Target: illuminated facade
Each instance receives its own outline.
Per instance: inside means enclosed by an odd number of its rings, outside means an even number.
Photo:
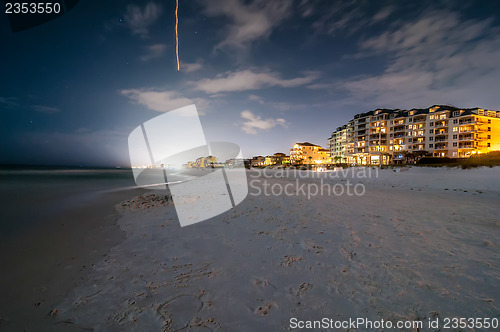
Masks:
[[[275,153],[274,155],[265,157],[264,165],[267,166],[276,166],[289,165],[290,163],[290,157],[286,155],[283,153]]]
[[[307,164],[309,165],[314,164],[326,164],[330,163],[330,150],[324,149],[320,146],[307,142],[302,143],[295,143],[290,152],[290,164]]]
[[[218,158],[217,158],[213,156],[209,156],[205,157],[201,157],[196,159],[196,161],[192,161],[187,163],[187,167],[190,168],[200,168],[215,167],[219,166]]]
[[[434,106],[427,109],[400,110],[380,109],[356,115],[348,124],[337,128],[329,139],[330,149],[333,162],[345,162],[357,164],[385,164],[402,161],[410,154],[423,156],[428,155],[439,157],[463,158],[476,154],[500,150],[500,111],[485,110],[480,108],[460,109],[449,106]]]
[[[260,167],[265,166],[265,160],[266,158],[262,156],[256,156],[251,159],[250,163],[252,167]]]

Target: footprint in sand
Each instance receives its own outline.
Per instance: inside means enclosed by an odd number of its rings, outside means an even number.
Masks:
[[[300,261],[303,259],[301,256],[284,256],[281,261],[281,264],[279,264],[283,267],[288,267],[295,262]]]
[[[313,287],[313,284],[307,283],[303,282],[305,283],[300,284],[297,288],[292,288],[292,293],[295,293],[296,296],[300,296],[303,295]]]
[[[166,331],[174,330],[174,331],[190,327],[191,322],[196,318],[203,306],[203,301],[198,298],[200,297],[193,295],[183,294],[157,305],[155,311],[163,319]]]
[[[259,316],[264,316],[269,314],[272,307],[273,307],[273,303],[271,302],[266,303],[266,304],[258,306],[254,311],[255,314]]]

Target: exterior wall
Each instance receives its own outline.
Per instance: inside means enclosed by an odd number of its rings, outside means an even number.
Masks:
[[[253,157],[250,163],[251,163],[251,166],[254,167],[265,166],[265,157],[261,156],[255,156],[257,157]]]
[[[348,132],[347,125],[340,127],[333,133],[330,139],[330,156],[332,162],[341,162],[346,159],[347,151],[347,134]]]
[[[189,162],[187,163],[187,167],[192,168],[205,168],[210,167],[219,166],[219,162],[217,157],[212,156],[206,156],[208,157],[203,157],[197,158],[195,162]]]
[[[327,164],[331,163],[330,152],[330,150],[326,149],[319,149],[318,154],[318,155],[315,160],[315,163],[320,164]]]
[[[290,157],[282,153],[277,153],[271,156],[266,156],[264,160],[264,166],[274,166],[285,165],[290,164]]]
[[[290,152],[290,162],[293,164],[318,164],[327,163],[329,159],[328,151],[326,149],[322,149],[321,146],[305,142],[306,143],[295,143]]]

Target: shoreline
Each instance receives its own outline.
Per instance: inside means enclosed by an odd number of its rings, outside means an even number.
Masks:
[[[143,192],[143,190],[137,189],[107,192],[93,198],[79,206],[75,206],[55,217],[30,227],[29,230],[3,237],[0,243],[0,270],[10,272],[0,275],[0,287],[2,298],[0,305],[0,328],[19,330],[39,330],[45,328],[54,331],[82,330],[77,327],[62,326],[50,315],[60,301],[75,287],[85,281],[94,264],[106,256],[111,248],[126,238],[117,223],[120,216],[114,205]]]

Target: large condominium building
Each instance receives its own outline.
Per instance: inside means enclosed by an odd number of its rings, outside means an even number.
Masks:
[[[337,128],[329,139],[330,150],[333,161],[360,164],[384,164],[401,161],[407,153],[428,153],[433,156],[444,157],[468,157],[474,154],[500,150],[500,111],[485,110],[480,108],[462,109],[449,106],[433,106],[427,109],[398,110],[384,109],[379,109],[357,115],[346,125]]]
[[[219,166],[219,162],[217,157],[212,156],[209,156],[205,157],[200,157],[195,160],[197,161],[194,161],[188,162],[186,166],[189,168],[206,168],[210,167]]]
[[[340,162],[345,161],[347,153],[347,149],[348,125],[344,125],[337,128],[335,132],[333,132],[329,140],[330,152],[331,157],[334,162]]]
[[[330,163],[330,152],[328,149],[324,149],[320,146],[307,142],[302,143],[295,143],[290,152],[290,162],[293,164],[326,164]]]

